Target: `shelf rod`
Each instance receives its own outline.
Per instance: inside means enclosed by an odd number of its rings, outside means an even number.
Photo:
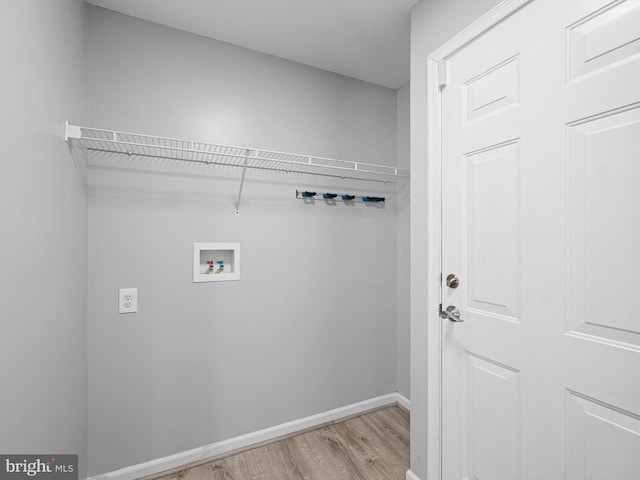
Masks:
[[[153,136],[144,134],[126,133],[116,131],[71,125],[67,123],[67,130],[70,134],[64,136],[71,139],[84,141],[99,140],[109,143],[126,144],[131,146],[163,148],[176,151],[193,151],[199,153],[209,153],[205,150],[200,150],[195,148],[196,142],[189,140],[167,137]],[[345,164],[358,164],[357,170],[366,171],[372,173],[393,175],[391,172],[397,168],[391,166],[335,159],[317,156],[303,156],[307,159],[304,163],[308,163],[312,165],[325,166],[321,163],[315,163],[314,160],[320,162],[324,161],[337,162]],[[187,149],[176,147],[172,147],[166,144],[160,145],[152,143],[143,143],[117,140],[118,137],[123,135],[154,140],[160,140],[169,142],[190,143],[191,145]],[[264,158],[257,154],[258,159],[277,161],[282,161],[272,157],[271,154],[301,156],[296,154],[245,147],[255,152],[261,152],[269,155]],[[208,144],[197,141],[198,145],[212,146],[235,149],[240,147],[221,144]],[[105,136],[96,137],[84,136],[82,130],[94,132],[99,132]],[[366,169],[362,170],[362,166],[368,166],[376,168],[384,168],[387,172]],[[330,167],[333,168],[340,168],[348,170],[356,170],[354,167]],[[406,178],[410,176],[408,170],[406,174],[401,174],[401,177]],[[113,150],[103,150],[112,153],[121,153]],[[106,136],[107,135],[116,140],[109,140]],[[298,160],[290,163],[299,164]]]
[[[131,147],[138,147],[142,149],[161,149],[174,152],[195,153],[205,156],[217,156],[244,159],[246,156],[231,153],[213,152],[209,152],[202,150],[194,150],[176,147],[144,144],[103,139],[81,139],[87,143],[96,142],[101,142],[105,144],[125,145]],[[397,175],[392,173],[395,167],[381,166],[390,170],[389,172],[383,172],[372,170],[357,168],[352,168],[337,166],[331,166],[331,170],[359,173],[382,175],[401,178],[408,178],[408,175]],[[186,159],[153,153],[141,153],[134,151],[125,152],[92,146],[88,144],[87,148],[90,150],[153,157],[168,158],[178,160],[184,160]],[[280,159],[255,156],[256,159],[274,163],[295,166],[303,166],[302,162]],[[326,166],[316,164],[308,164],[306,165],[321,168]],[[282,167],[278,169],[272,168],[274,170],[287,171],[286,167]],[[315,173],[314,172],[297,172],[300,173]],[[335,173],[334,177],[342,177]],[[211,163],[208,160],[201,163]],[[382,179],[377,181],[385,183]],[[368,165],[360,163],[359,165]],[[345,175],[344,178],[350,178]]]
[[[311,171],[307,171],[293,170],[284,168],[256,166],[247,167],[256,170],[272,171],[284,173],[296,173],[304,175],[316,175],[330,178],[364,181],[374,183],[399,183],[396,181],[391,181],[379,179],[358,177],[345,174],[318,173]],[[177,158],[172,156],[146,153],[116,151],[90,147],[85,147],[90,151],[112,153],[122,155],[129,155],[150,158],[161,158],[179,161],[195,163],[202,163],[210,165],[214,165],[214,163],[209,163],[205,160],[200,160],[185,158]],[[222,163],[215,164],[228,167],[243,168],[244,164]],[[209,155],[227,156],[237,158],[245,158],[244,155],[237,155],[213,153],[209,153]],[[405,179],[409,177],[402,176],[401,179]],[[194,151],[198,153],[204,153],[200,151]]]
[[[364,163],[278,152],[252,148],[212,144],[130,133],[76,126],[66,123],[65,138],[68,142],[77,141],[79,145],[90,151],[104,152],[154,158],[164,158],[178,161],[195,162],[253,169],[322,176],[339,179],[344,179],[381,183],[404,183],[409,177],[409,169],[401,169],[392,166]],[[248,150],[253,153],[249,162],[243,152]]]

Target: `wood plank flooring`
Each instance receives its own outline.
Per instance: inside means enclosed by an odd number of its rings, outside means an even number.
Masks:
[[[164,480],[404,480],[409,464],[409,413],[399,407],[395,406],[379,410],[269,444],[156,478]]]

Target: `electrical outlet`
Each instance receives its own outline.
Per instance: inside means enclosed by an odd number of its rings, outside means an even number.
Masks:
[[[119,314],[128,313],[137,313],[137,288],[126,288],[119,290]]]

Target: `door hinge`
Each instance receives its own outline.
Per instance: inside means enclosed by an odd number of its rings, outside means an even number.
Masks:
[[[438,85],[441,91],[447,86],[448,78],[448,64],[447,59],[440,59],[438,62]]]

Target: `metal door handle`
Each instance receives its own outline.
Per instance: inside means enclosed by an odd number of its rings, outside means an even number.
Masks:
[[[459,278],[454,274],[449,274],[446,279],[446,286],[453,289],[457,288],[459,285]]]
[[[442,319],[449,319],[450,321],[457,322],[464,322],[464,320],[460,318],[460,312],[455,305],[449,305],[444,311],[443,309],[440,315]]]

